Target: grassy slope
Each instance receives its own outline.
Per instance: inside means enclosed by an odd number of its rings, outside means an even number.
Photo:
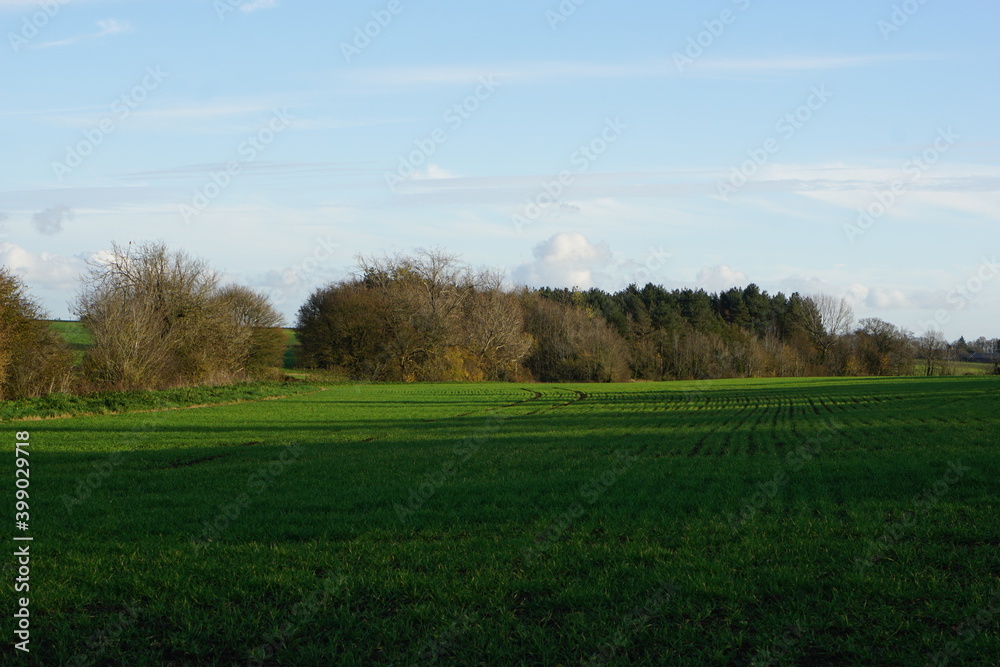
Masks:
[[[991,378],[723,381],[708,384],[343,386],[277,401],[184,411],[82,418],[32,424],[32,508],[35,660],[59,665],[79,656],[98,662],[244,664],[253,655],[276,664],[408,664],[438,660],[466,664],[512,660],[536,664],[579,664],[581,660],[667,664],[920,664],[952,642],[964,664],[1000,664],[996,627],[1000,598],[997,381]],[[950,461],[969,467],[951,484],[944,482]],[[786,458],[811,443],[811,460]],[[2,576],[12,581],[13,561],[4,559]],[[993,620],[968,630],[977,613]],[[933,505],[915,505],[915,498],[929,492]],[[14,457],[4,458],[10,480]]]
[[[68,343],[76,349],[83,349],[91,344],[92,340],[87,330],[77,321],[63,321],[51,321],[50,325],[63,336],[67,343]]]

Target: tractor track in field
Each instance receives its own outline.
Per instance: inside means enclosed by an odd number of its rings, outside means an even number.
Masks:
[[[561,403],[534,411],[528,413],[524,416],[528,416],[551,411],[578,403],[589,398],[588,394],[577,390],[570,390],[557,387],[555,389],[563,391],[569,391],[576,395],[576,397],[565,403]]]
[[[710,412],[720,415],[681,456],[692,457],[711,455],[719,457],[733,453],[734,443],[741,439],[741,432],[746,431],[746,445],[741,447],[741,453],[750,456],[758,455],[770,448],[780,457],[794,449],[794,443],[808,443],[815,439],[811,425],[826,423],[836,417],[853,417],[846,427],[837,429],[843,444],[862,450],[879,451],[891,445],[882,437],[880,423],[872,414],[885,412],[892,404],[906,398],[895,396],[806,396],[799,400],[777,396],[760,397],[734,396],[713,396],[694,402],[675,401],[664,407],[669,411],[686,408],[689,416]],[[984,418],[921,416],[914,422],[908,422],[903,418],[887,415],[889,423],[895,428],[915,432],[922,426],[967,428],[978,435],[991,434],[992,421]],[[695,419],[686,425],[692,429],[697,428],[701,419]],[[839,515],[843,499],[833,498]]]
[[[686,456],[690,458],[698,455],[709,438],[727,424],[720,423],[701,437],[692,448]],[[735,414],[734,418],[740,415],[746,411],[750,404],[748,403]],[[731,430],[737,429],[749,419],[749,414],[735,426]],[[754,404],[755,410],[761,404]]]
[[[906,421],[894,415],[887,415],[886,419],[897,430],[920,435],[926,428],[927,424],[926,420],[919,418],[916,419],[917,423]],[[992,431],[964,420],[956,420],[958,421],[946,422],[949,425],[957,425],[965,430],[970,430],[980,432],[988,432],[993,435]]]
[[[527,389],[522,387],[521,390],[529,392],[533,395],[525,399],[502,405],[497,407],[481,409],[449,416],[422,420],[423,423],[430,423],[437,422],[480,414],[495,412],[507,408],[513,407],[538,400],[542,398],[543,394],[537,391]]]
[[[747,456],[755,456],[760,448],[757,439],[754,435],[754,429],[752,429],[748,432],[747,445]],[[776,409],[774,417],[772,420],[772,428],[776,423],[778,411]],[[731,436],[727,443],[727,446],[732,439]],[[759,419],[757,423],[759,424]],[[747,421],[749,421],[748,417]]]
[[[803,443],[809,443],[815,440],[817,436],[807,436],[799,427],[801,420],[794,419],[794,413],[791,413],[790,420],[791,431],[796,442]],[[801,406],[802,417],[809,416],[810,407],[815,415],[822,418],[824,414],[812,399],[807,397],[809,405],[808,408],[804,402]],[[818,399],[821,405],[825,407],[821,399]],[[824,423],[821,418],[821,423]]]
[[[532,395],[524,399],[491,408],[485,408],[443,417],[422,420],[423,423],[432,423],[477,415],[493,413],[506,409],[538,401],[546,397],[545,393],[521,387],[521,390],[528,392]],[[553,386],[552,390],[571,392],[574,396],[571,400],[553,405],[548,406],[526,413],[521,416],[531,416],[569,406],[580,402],[589,398],[589,395],[582,391],[565,389]],[[551,392],[548,396],[552,396]]]
[[[726,432],[726,436],[717,455],[720,456],[728,451],[737,431],[742,428],[744,424],[748,423],[759,404],[754,404],[753,409],[746,417]],[[731,401],[729,396],[725,398],[726,408],[730,407],[734,408],[740,404],[739,397],[733,397]],[[743,408],[735,413],[738,415],[745,409],[751,407],[751,405],[748,398],[743,398]]]
[[[793,435],[795,442],[802,443],[808,442],[809,439],[803,434],[798,425],[798,421],[794,417],[794,413],[790,405],[790,412],[789,421],[792,435]],[[778,450],[780,454],[784,452],[784,443],[782,443]]]
[[[762,408],[760,415],[757,418],[757,420],[749,430],[748,439],[750,443],[750,448],[754,450],[759,449],[760,445],[758,444],[756,435],[757,431],[768,412],[771,406],[771,402],[766,402],[757,405]],[[772,421],[776,420],[777,415],[780,410],[780,400],[775,406],[775,416]]]
[[[779,400],[779,404],[773,415],[771,426],[773,445],[776,455],[780,456],[784,449],[784,444],[777,436],[779,419],[782,415],[782,406]],[[791,410],[791,399],[789,399],[789,410]],[[794,425],[794,421],[789,418],[790,422]]]
[[[185,461],[181,460],[177,460],[165,465],[151,466],[143,469],[147,470],[158,469],[164,470],[186,467],[192,467],[196,465],[228,457],[232,453],[224,453],[215,455],[207,456]]]
[[[822,407],[828,412],[831,414],[835,414],[835,411],[824,401],[822,397],[817,397],[817,399]]]
[[[759,405],[754,405],[752,410],[742,419],[737,423],[729,428],[725,433],[724,439],[720,445],[718,451],[714,453],[717,456],[721,456],[730,450],[731,444],[733,442],[736,432],[739,430],[752,419],[754,413]],[[742,409],[735,414],[737,415],[742,414]]]
[[[815,400],[811,397],[807,397],[810,407],[817,416],[823,417],[827,414],[831,415],[858,410],[873,404],[872,401],[850,397],[845,399],[845,404],[840,404],[832,397],[826,397],[826,401],[822,396],[816,396]],[[853,435],[848,430],[840,429],[839,434],[858,448],[863,448],[862,441]],[[797,437],[804,441],[808,441],[795,425],[793,420],[792,428]],[[861,433],[865,439],[872,442],[872,435],[867,429]],[[866,425],[872,425],[869,421]],[[850,404],[846,404],[849,399]]]
[[[747,453],[751,456],[763,450],[763,443],[757,431],[761,423],[767,415],[770,405],[768,402],[762,403],[754,403],[754,408],[740,426],[744,424],[750,424],[750,427],[747,431]],[[758,410],[761,412],[757,416],[757,420],[753,421],[754,415]],[[778,410],[775,410],[773,419],[777,419]]]
[[[995,428],[993,421],[981,418],[971,418],[969,419],[960,419],[948,421],[939,422],[951,426],[957,425],[963,429],[974,431],[986,435],[992,439],[995,434]],[[894,416],[890,416],[889,420],[897,424],[901,428],[905,428],[911,431],[922,431],[928,424],[927,420],[918,416],[914,419],[920,424],[910,423]]]

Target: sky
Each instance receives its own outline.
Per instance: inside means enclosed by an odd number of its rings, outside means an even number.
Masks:
[[[475,266],[503,269],[512,285],[620,289],[631,283],[721,290],[754,283],[771,293],[827,294],[848,298],[857,318],[880,317],[920,335],[936,329],[950,339],[1000,336],[1000,126],[996,115],[1000,100],[1000,4],[986,0],[852,0],[794,3],[785,0],[464,2],[384,0],[345,3],[297,0],[0,0],[0,261],[20,277],[53,318],[70,318],[81,272],[116,243],[159,241],[207,261],[226,279],[267,292],[290,326],[301,303],[318,287],[353,274],[358,257],[442,247]]]

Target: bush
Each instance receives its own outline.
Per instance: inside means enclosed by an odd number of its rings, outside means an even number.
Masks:
[[[45,320],[45,314],[37,304],[26,295],[23,284],[5,268],[0,268],[0,399],[5,400],[43,396],[53,392],[68,390],[72,380],[72,353],[62,339]]]
[[[227,384],[238,380],[273,377],[281,363],[284,341],[279,327],[281,319],[265,297],[241,286],[219,287],[220,277],[203,261],[192,258],[182,252],[171,252],[161,243],[148,243],[124,248],[113,243],[110,255],[91,265],[76,307],[79,318],[92,335],[93,345],[84,357],[83,373],[94,388],[122,390],[135,389],[158,389],[194,385]]]

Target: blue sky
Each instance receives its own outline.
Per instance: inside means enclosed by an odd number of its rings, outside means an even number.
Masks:
[[[857,317],[878,316],[919,334],[937,328],[950,338],[1000,337],[1000,192],[998,4],[971,0],[792,2],[729,0],[705,3],[573,1],[484,3],[396,0],[332,3],[285,0],[0,0],[0,255],[55,317],[68,317],[80,270],[116,242],[158,240],[206,259],[229,279],[269,292],[289,321],[312,288],[350,274],[356,255],[442,246],[475,265],[500,267],[515,283],[617,290],[631,282],[722,289],[754,282],[770,292],[827,293],[849,297]]]

